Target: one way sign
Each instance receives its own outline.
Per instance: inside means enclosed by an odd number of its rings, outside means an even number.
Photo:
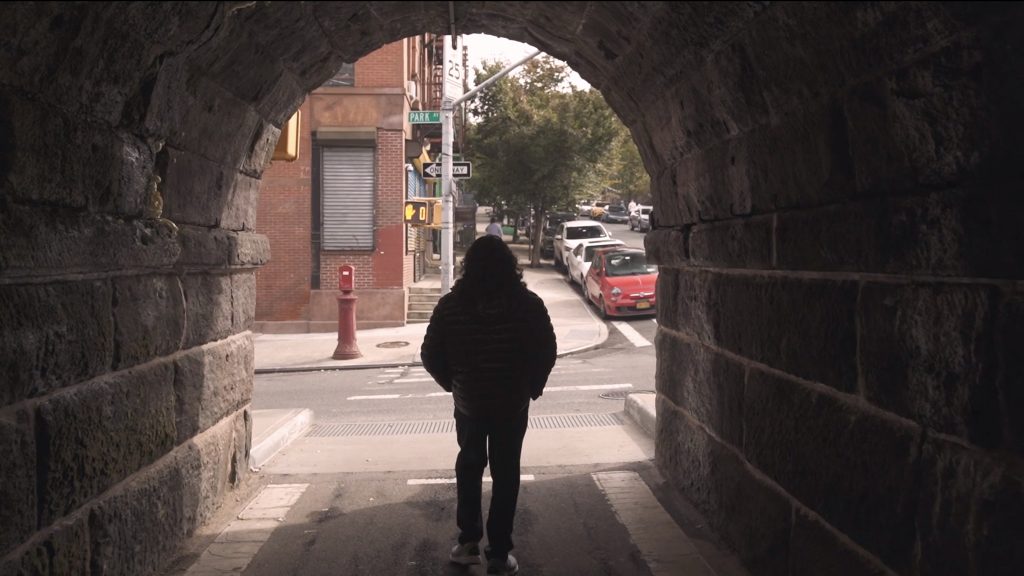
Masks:
[[[471,178],[472,172],[471,162],[453,162],[452,177],[456,179],[466,179]],[[423,163],[423,172],[425,177],[438,178],[442,177],[442,163],[438,162]]]

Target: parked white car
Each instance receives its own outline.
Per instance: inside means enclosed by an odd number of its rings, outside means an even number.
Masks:
[[[567,257],[577,245],[584,240],[607,239],[611,237],[606,228],[602,224],[592,221],[579,220],[563,222],[559,225],[554,240],[554,259],[556,267],[566,265]]]
[[[617,246],[625,246],[625,242],[619,240],[609,239],[602,239],[600,240],[589,240],[580,242],[566,258],[566,270],[570,280],[577,283],[582,287],[585,285],[585,279],[594,255],[595,251],[602,248],[607,248]]]

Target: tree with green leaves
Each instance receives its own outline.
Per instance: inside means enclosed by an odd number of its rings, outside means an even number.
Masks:
[[[595,89],[581,90],[567,85],[569,70],[565,65],[547,57],[540,57],[526,63],[519,74],[506,76],[484,91],[470,104],[470,113],[475,120],[470,126],[467,139],[467,151],[474,164],[474,177],[471,185],[478,203],[498,207],[513,217],[532,215],[531,242],[531,266],[539,266],[542,227],[545,213],[556,210],[575,210],[579,199],[597,197],[608,186],[619,183],[630,171],[622,163],[630,160],[621,151],[624,136],[632,147],[637,163],[639,158],[628,132]],[[478,84],[502,70],[502,62],[486,63],[476,78]]]

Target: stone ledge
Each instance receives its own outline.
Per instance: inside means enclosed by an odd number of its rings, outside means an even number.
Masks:
[[[634,392],[626,396],[625,403],[625,411],[628,417],[632,420],[645,432],[652,438],[656,435],[656,408],[657,398],[656,394],[641,392]]]
[[[253,427],[252,442],[249,463],[251,470],[256,471],[269,461],[277,452],[301,436],[312,425],[313,413],[310,409],[293,409],[291,410],[252,410]]]

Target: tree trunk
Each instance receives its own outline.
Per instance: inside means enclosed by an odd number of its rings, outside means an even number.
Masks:
[[[540,267],[540,257],[544,218],[545,216],[543,204],[535,207],[533,211],[534,215],[534,219],[531,223],[531,228],[530,233],[531,239],[530,262],[530,267],[535,268]]]

